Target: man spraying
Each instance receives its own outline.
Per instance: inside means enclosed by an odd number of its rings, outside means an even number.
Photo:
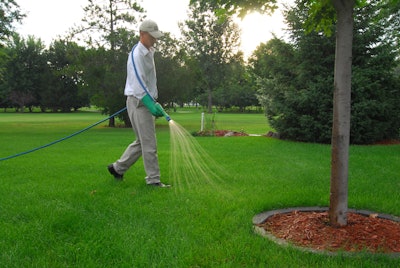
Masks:
[[[170,187],[170,185],[165,184],[160,181],[160,171],[158,162],[157,145],[155,130],[155,117],[165,117],[169,122],[170,118],[165,112],[160,104],[155,101],[158,96],[156,73],[154,62],[154,56],[155,50],[153,46],[163,34],[159,30],[157,24],[151,20],[144,20],[139,28],[140,34],[140,41],[133,48],[129,55],[127,63],[127,78],[124,93],[127,97],[126,104],[128,113],[136,139],[133,143],[129,144],[120,158],[116,161],[108,166],[108,171],[113,175],[116,180],[122,180],[125,173],[142,155],[146,174],[145,180],[147,185],[159,187]]]

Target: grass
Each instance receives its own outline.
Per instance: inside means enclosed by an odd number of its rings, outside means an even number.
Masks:
[[[330,149],[328,145],[298,143],[261,137],[194,138],[228,175],[215,188],[205,184],[192,185],[179,192],[169,189],[155,189],[145,186],[143,166],[141,161],[127,172],[122,183],[115,182],[107,172],[106,166],[118,158],[134,137],[130,129],[108,128],[104,123],[73,138],[27,155],[0,162],[0,262],[2,267],[398,267],[400,260],[378,255],[360,254],[349,257],[316,255],[280,246],[252,232],[252,217],[266,210],[299,206],[329,206]],[[385,146],[352,146],[350,150],[349,207],[396,215],[400,216],[400,202],[398,195],[400,188],[400,145]],[[0,113],[0,157],[4,157],[42,145],[68,135],[104,118],[100,113],[83,112],[71,114],[26,114]],[[216,114],[215,118],[218,129],[227,129],[255,134],[264,134],[270,130],[262,114]],[[165,182],[173,182],[169,176],[169,128],[165,120],[157,120],[157,134],[162,177]],[[171,117],[189,131],[200,130],[200,112],[171,112]]]

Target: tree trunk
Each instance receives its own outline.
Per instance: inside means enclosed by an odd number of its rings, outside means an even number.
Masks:
[[[336,43],[334,81],[334,93],[332,139],[331,160],[331,178],[330,201],[329,214],[331,226],[339,227],[347,225],[348,195],[348,170],[349,154],[350,132],[351,104],[351,76],[352,54],[353,24],[353,11],[355,0],[332,0],[334,6],[337,14]]]
[[[208,113],[212,113],[212,91],[210,88],[208,91]]]
[[[115,127],[115,117],[111,117],[109,120],[109,127]]]

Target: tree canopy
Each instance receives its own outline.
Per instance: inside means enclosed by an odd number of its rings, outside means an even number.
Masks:
[[[278,39],[274,39],[258,47],[250,60],[254,73],[262,79],[260,94],[260,99],[266,108],[266,113],[270,123],[285,138],[292,140],[326,143],[331,142],[333,80],[334,74],[333,70],[335,55],[335,40],[333,36],[322,35],[316,30],[310,32],[302,26],[309,12],[305,7],[299,4],[285,12],[292,41],[290,44]],[[395,72],[398,61],[396,60],[397,50],[396,42],[392,40],[386,40],[386,36],[392,36],[396,34],[388,24],[386,17],[376,14],[385,12],[380,1],[372,1],[368,6],[360,7],[355,10],[355,30],[353,46],[352,83],[352,107],[351,142],[358,144],[368,144],[387,139],[398,138],[399,120],[398,106],[394,103],[399,102],[398,83],[398,77]],[[334,25],[331,30],[336,31]]]
[[[4,0],[0,1],[0,44],[2,44],[13,34],[14,30],[14,24],[20,22],[26,16],[21,11],[19,6],[15,0]]]

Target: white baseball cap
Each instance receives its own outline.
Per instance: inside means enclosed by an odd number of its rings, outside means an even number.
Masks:
[[[140,31],[147,32],[152,36],[155,38],[159,38],[163,36],[164,35],[163,33],[159,31],[157,23],[152,20],[146,20],[142,22],[139,28]]]

